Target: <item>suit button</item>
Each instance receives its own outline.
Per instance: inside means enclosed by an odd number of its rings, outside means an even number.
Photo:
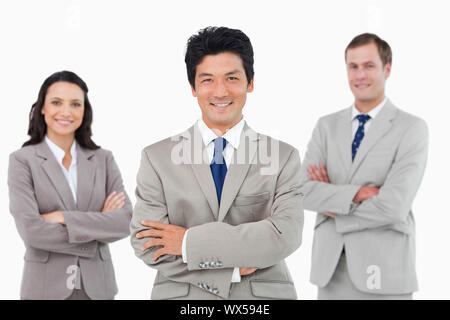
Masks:
[[[217,262],[217,267],[222,267],[222,262],[220,261]]]
[[[210,265],[210,262],[208,261],[205,262],[205,266],[207,269]]]
[[[217,288],[213,288],[212,291],[213,294],[218,294],[219,292]]]
[[[210,264],[211,267],[214,268],[216,267],[216,262],[212,261]]]
[[[205,263],[204,262],[200,262],[199,265],[200,268],[205,268]]]

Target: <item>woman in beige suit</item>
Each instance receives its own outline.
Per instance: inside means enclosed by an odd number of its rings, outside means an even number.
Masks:
[[[28,133],[30,138],[20,149],[10,155],[8,178],[10,205],[10,210],[15,220],[18,231],[26,247],[24,267],[21,290],[21,299],[114,299],[117,289],[108,243],[127,237],[129,233],[129,225],[132,213],[132,206],[124,190],[121,175],[111,152],[100,148],[91,139],[92,108],[87,95],[88,89],[84,81],[73,72],[63,71],[55,73],[45,80],[40,90],[37,101],[31,108]]]

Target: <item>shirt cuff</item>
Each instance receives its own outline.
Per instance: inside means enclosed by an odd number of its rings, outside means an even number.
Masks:
[[[189,229],[187,229],[184,235],[182,243],[182,257],[183,263],[187,263],[188,262],[187,260],[186,247],[186,243],[187,235],[189,231]]]
[[[235,267],[233,271],[233,273],[231,281],[233,283],[241,282],[240,269],[239,267]]]

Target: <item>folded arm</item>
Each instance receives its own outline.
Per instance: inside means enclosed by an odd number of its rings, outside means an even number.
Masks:
[[[428,129],[424,121],[418,121],[415,125],[411,126],[404,135],[399,145],[395,159],[383,185],[379,189],[379,194],[362,202],[360,205],[356,206],[349,216],[343,217],[336,217],[336,227],[338,232],[343,233],[351,232],[388,225],[394,227],[405,224],[409,221],[408,217],[414,199],[421,183],[426,165],[428,148]]]
[[[150,229],[140,223],[147,220],[169,223],[168,214],[164,192],[161,181],[157,173],[154,169],[144,149],[142,153],[141,163],[137,177],[136,199],[136,203],[130,225],[131,236],[130,241],[137,257],[144,261],[144,263],[157,270],[165,277],[173,281],[189,283],[196,286],[207,285],[212,289],[216,289],[214,293],[224,298],[228,298],[230,290],[233,268],[191,271],[183,261],[181,256],[166,254],[161,256],[155,260],[153,255],[161,246],[151,247],[143,250],[144,246],[148,241],[148,237],[141,238],[135,237],[139,232]]]
[[[26,245],[38,249],[54,252],[74,255],[86,257],[93,257],[97,249],[97,241],[90,241],[82,244],[76,243],[69,243],[69,236],[67,230],[64,226],[46,221],[40,215],[34,190],[30,169],[26,163],[18,158],[13,154],[9,160],[8,179],[10,206],[10,211],[14,218],[19,234]]]
[[[349,184],[341,185],[336,185],[322,181],[314,180],[310,180],[308,170],[312,165],[316,166],[326,163],[325,138],[321,131],[320,119],[313,132],[312,137],[308,145],[307,149],[301,170],[301,186],[300,190],[304,196],[304,208],[308,210],[320,213],[332,213],[336,215],[347,215],[353,210],[356,205],[353,200],[361,186]]]
[[[276,264],[291,254],[300,246],[303,224],[303,216],[302,195],[299,189],[300,160],[297,150],[293,150],[278,175],[271,215],[265,220],[233,226],[222,222],[213,222],[189,228],[189,234],[187,238],[187,257],[189,270],[198,270],[204,257],[218,257],[224,268],[243,267],[265,268]]]
[[[112,192],[123,193],[125,197],[123,205],[119,209],[111,211],[105,209],[103,212],[91,211],[86,212],[80,211],[64,211],[63,213],[66,225],[68,230],[70,243],[81,243],[96,240],[102,242],[111,242],[119,240],[129,235],[129,226],[132,214],[132,205],[124,189],[122,178],[118,167],[111,153],[109,153],[106,160],[107,176],[106,194],[110,195]]]

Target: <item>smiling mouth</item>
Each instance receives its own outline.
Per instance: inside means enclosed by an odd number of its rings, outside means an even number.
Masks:
[[[360,85],[355,85],[355,87],[360,89],[369,87],[371,85],[367,84],[358,84]]]
[[[220,108],[224,108],[232,104],[234,102],[228,102],[226,103],[209,103],[213,106]]]
[[[55,119],[57,123],[63,126],[68,126],[72,124],[74,122],[72,121],[67,120]]]

